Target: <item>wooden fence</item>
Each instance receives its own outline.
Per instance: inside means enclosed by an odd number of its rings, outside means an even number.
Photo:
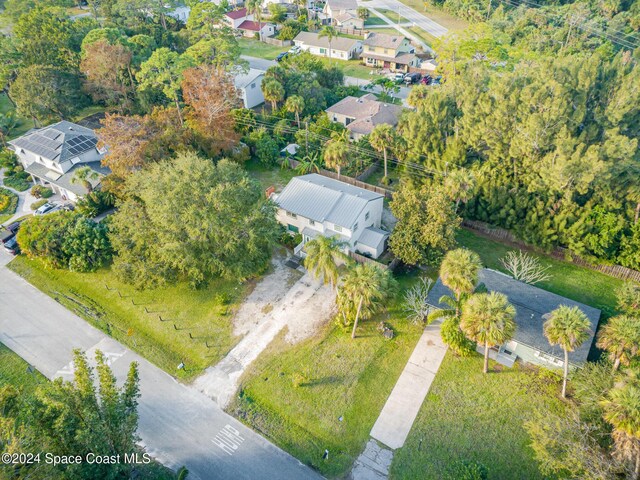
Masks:
[[[263,37],[263,41],[268,44],[282,47],[285,46],[291,46],[293,42],[290,40],[281,40],[274,37]]]
[[[610,265],[594,264],[580,257],[566,248],[557,247],[547,254],[559,260],[568,261],[575,264],[619,279],[640,282],[640,272],[620,265]],[[510,243],[527,249],[536,250],[535,248],[518,238],[511,232],[505,229],[499,227],[495,227],[480,221],[464,220],[462,224],[466,228],[477,231],[490,238],[501,241]]]
[[[393,272],[400,262],[399,258],[395,258],[388,264],[384,264],[370,257],[364,256],[352,251],[349,251],[349,256],[357,262],[359,263],[368,264],[366,263],[374,264],[384,269],[389,270]]]

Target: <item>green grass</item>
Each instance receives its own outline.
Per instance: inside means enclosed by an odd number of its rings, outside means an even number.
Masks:
[[[15,213],[17,207],[18,201],[18,196],[12,192],[4,188],[0,187],[0,195],[5,196],[9,196],[10,200],[7,206],[2,210],[0,210],[0,224],[4,223],[12,217]]]
[[[469,26],[469,23],[462,19],[448,13],[432,5],[428,5],[422,0],[399,0],[407,6],[415,10],[424,14],[425,16],[453,32],[460,32]]]
[[[376,15],[372,12],[370,12],[368,17],[365,21],[365,27],[369,26],[382,25],[387,25],[387,22],[382,19]]]
[[[532,480],[544,478],[539,472],[524,426],[525,422],[533,418],[537,410],[562,412],[566,406],[559,399],[559,379],[544,371],[519,365],[486,375],[482,373],[482,357],[478,355],[468,358],[457,358],[448,352],[423,404],[404,447],[395,452],[390,479],[436,479],[457,477],[446,477],[456,462],[472,461],[481,463],[488,469],[489,479],[523,479]],[[497,367],[492,361],[492,369]]]
[[[288,50],[291,47],[282,47],[271,45],[255,40],[243,37],[243,38],[238,39],[242,55],[246,55],[270,60],[274,60],[278,54]]]
[[[40,261],[18,256],[9,264],[10,268],[38,288],[75,313],[148,359],[169,373],[183,380],[189,380],[202,373],[203,369],[224,357],[236,342],[232,332],[232,314],[249,290],[250,285],[219,279],[212,280],[208,287],[198,290],[191,289],[184,283],[169,287],[151,290],[139,291],[117,280],[110,269],[103,269],[95,273],[80,273],[45,268]],[[179,371],[175,368],[183,360],[186,369]],[[165,320],[160,322],[159,315]]]
[[[437,40],[434,36],[428,33],[421,28],[416,26],[412,26],[407,28],[408,31],[430,46],[433,46],[434,41]]]
[[[281,191],[292,178],[297,175],[296,171],[289,168],[282,168],[275,166],[266,166],[255,159],[252,159],[245,164],[245,168],[253,179],[257,180],[263,189],[264,190],[272,186],[276,187],[276,191]]]
[[[0,388],[6,385],[12,385],[20,389],[22,394],[29,396],[35,391],[36,387],[46,381],[45,377],[35,370],[31,374],[28,370],[29,364],[3,344],[0,343]]]
[[[388,18],[394,23],[404,23],[408,21],[407,19],[403,17],[397,12],[393,10],[385,9],[377,9],[377,11]]]
[[[350,60],[330,59],[327,57],[319,57],[325,65],[338,66],[342,68],[344,75],[357,78],[370,81],[377,76],[372,74],[372,69],[362,64],[360,60],[356,59]]]
[[[329,478],[344,477],[366,444],[371,429],[417,342],[422,329],[406,322],[397,299],[389,304],[389,311],[359,325],[357,338],[352,340],[349,333],[331,325],[314,338],[293,346],[289,345],[280,337],[261,355],[243,377],[241,394],[229,408],[232,413],[303,462],[317,469]],[[376,325],[381,319],[391,325],[397,336],[386,341],[376,329]],[[404,287],[412,281],[413,277],[403,276],[399,279]],[[321,459],[326,448],[330,453],[328,462]]]
[[[615,290],[624,283],[623,281],[595,271],[567,262],[553,259],[545,255],[535,254],[543,265],[550,266],[548,273],[552,276],[549,280],[536,284],[541,288],[602,310],[605,317],[614,314],[616,302]],[[509,251],[518,249],[489,239],[469,230],[462,230],[458,236],[458,241],[461,245],[477,252],[480,256],[484,265],[489,268],[506,271],[499,260]]]

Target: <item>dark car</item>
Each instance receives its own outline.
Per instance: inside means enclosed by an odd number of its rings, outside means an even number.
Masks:
[[[419,82],[421,78],[421,74],[417,72],[412,72],[414,73],[407,73],[404,78],[404,83],[407,85],[413,84]]]
[[[431,84],[433,80],[431,76],[429,75],[424,75],[421,80],[421,84],[425,85],[429,85]]]
[[[289,53],[287,52],[282,52],[275,58],[276,62],[280,62],[281,61],[289,55]]]
[[[15,233],[4,227],[0,227],[0,244],[3,244],[8,241],[15,237]]]
[[[20,253],[19,244],[18,246],[17,240],[14,235],[14,237],[4,242],[4,249],[9,253],[13,255],[16,255]]]

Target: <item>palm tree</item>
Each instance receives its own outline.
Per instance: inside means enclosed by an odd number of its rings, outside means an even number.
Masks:
[[[323,156],[325,164],[328,168],[336,169],[339,179],[341,174],[341,168],[346,165],[348,158],[348,154],[349,150],[347,142],[341,138],[335,138],[328,141],[326,144]]]
[[[449,197],[456,202],[456,213],[460,203],[466,203],[471,197],[475,188],[475,178],[473,173],[463,168],[462,168],[449,172],[444,181],[444,189]]]
[[[338,265],[339,261],[348,261],[347,255],[341,251],[343,244],[335,237],[318,236],[318,237],[306,243],[305,248],[306,256],[304,260],[304,266],[312,273],[315,278],[321,277],[324,284],[329,283],[333,288],[336,284],[339,276]]]
[[[312,152],[301,159],[301,160],[295,170],[298,174],[307,174],[313,172],[319,173],[322,166],[318,153],[319,152]]]
[[[355,339],[359,320],[370,318],[380,307],[395,288],[395,282],[389,270],[383,269],[372,263],[366,263],[357,265],[348,271],[340,287],[338,294],[338,303],[339,309],[345,318],[355,312],[354,322],[351,337]]]
[[[331,46],[333,38],[338,37],[338,32],[335,27],[329,25],[325,25],[318,34],[318,38],[327,37],[329,52],[329,59],[331,59],[331,53],[332,51]]]
[[[300,128],[300,119],[299,115],[304,109],[305,105],[304,98],[298,95],[293,95],[286,99],[285,106],[286,110],[291,113],[294,113],[299,130]]]
[[[90,180],[95,180],[99,178],[99,174],[87,166],[83,166],[76,169],[72,178],[71,179],[71,183],[76,184],[82,184],[88,192],[86,193],[91,193],[93,190],[93,186]]]
[[[631,478],[635,480],[640,479],[640,388],[637,381],[630,381],[611,389],[606,399],[601,402],[604,409],[604,419],[611,424],[613,428],[612,436],[615,444],[616,455],[625,460],[630,461],[633,466],[633,474]]]
[[[246,5],[247,12],[253,15],[255,19],[259,25],[259,40],[263,42],[262,33],[262,0],[247,0]]]
[[[285,93],[284,89],[282,85],[277,79],[271,77],[269,78],[265,78],[261,85],[261,88],[265,99],[271,103],[272,110],[274,113],[277,108],[277,103],[283,99]]]
[[[478,274],[482,268],[482,264],[480,258],[476,253],[464,248],[459,248],[448,252],[445,256],[441,264],[439,272],[442,283],[450,289],[454,294],[456,300],[460,301],[463,295],[468,295],[472,294],[478,282]]]
[[[387,162],[388,149],[393,149],[397,138],[395,130],[390,124],[379,124],[374,128],[369,136],[369,142],[376,151],[383,153],[384,167],[384,174],[383,183],[388,179],[388,160]]]
[[[590,322],[587,316],[577,307],[571,307],[562,305],[549,314],[548,320],[543,325],[544,334],[551,345],[559,345],[564,351],[564,368],[562,392],[562,397],[566,399],[566,387],[568,375],[568,366],[569,364],[568,353],[573,351],[589,338],[590,328]]]
[[[476,342],[485,346],[483,371],[486,375],[488,369],[489,351],[490,347],[503,344],[512,338],[515,331],[515,309],[508,301],[507,297],[503,294],[495,292],[475,294],[463,305],[460,327],[467,337]]]
[[[619,368],[620,364],[629,365],[630,361],[640,353],[640,318],[629,316],[631,315],[620,315],[610,319],[601,329],[598,335],[597,347],[607,351],[610,359],[613,363],[613,370],[614,372]]]
[[[365,21],[369,18],[370,14],[368,8],[364,7],[358,7],[356,11],[358,17],[363,20]]]

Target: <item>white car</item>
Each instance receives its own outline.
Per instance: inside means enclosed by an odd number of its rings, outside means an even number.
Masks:
[[[292,54],[296,54],[300,53],[302,49],[301,48],[300,46],[294,46],[290,49],[289,49],[288,53]]]
[[[47,202],[35,210],[34,215],[44,215],[48,213],[50,213],[58,208],[58,206],[52,203]]]

